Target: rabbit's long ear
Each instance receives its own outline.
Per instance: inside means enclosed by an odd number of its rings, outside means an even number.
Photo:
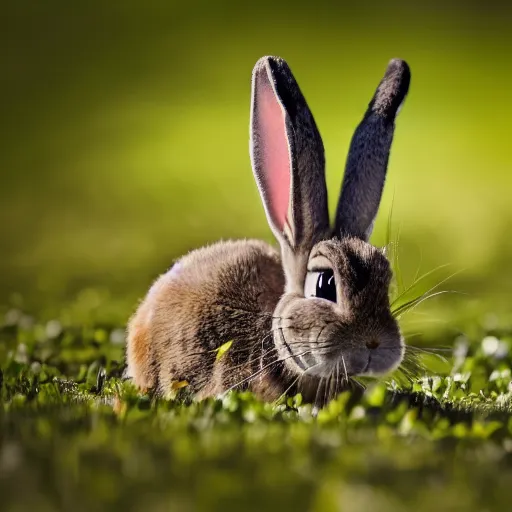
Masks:
[[[283,248],[291,248],[294,253],[307,251],[329,228],[327,197],[324,172],[325,168],[324,150],[321,138],[310,110],[286,62],[278,57],[263,57],[255,65],[252,77],[250,140],[251,163],[270,226]]]
[[[341,236],[355,236],[367,241],[370,236],[382,194],[395,125],[395,118],[408,91],[410,80],[410,70],[405,61],[393,58],[388,65],[386,72],[373,97],[362,121],[357,128],[352,139],[346,165],[345,173],[336,213],[335,232]]]

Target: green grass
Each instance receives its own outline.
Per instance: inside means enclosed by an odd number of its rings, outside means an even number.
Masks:
[[[411,349],[414,372],[397,372],[382,382],[369,382],[365,394],[358,389],[340,395],[317,413],[299,397],[287,397],[275,404],[263,404],[247,393],[230,393],[221,399],[200,402],[156,400],[138,395],[130,383],[121,379],[124,346],[122,325],[99,323],[94,310],[102,307],[96,302],[80,309],[75,304],[50,321],[39,321],[15,309],[7,311],[0,332],[1,403],[0,408],[0,491],[2,510],[234,510],[363,511],[491,510],[508,508],[512,476],[512,386],[512,326],[503,320],[489,327],[489,320],[475,320],[469,335],[446,340],[454,346],[453,351]]]

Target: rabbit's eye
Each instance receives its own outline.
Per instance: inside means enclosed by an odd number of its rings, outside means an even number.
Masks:
[[[333,270],[331,269],[325,269],[327,270],[313,271],[308,272],[306,279],[304,292],[305,297],[314,297],[326,299],[332,302],[336,302],[336,285]]]

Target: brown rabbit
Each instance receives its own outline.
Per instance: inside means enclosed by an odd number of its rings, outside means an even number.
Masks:
[[[390,266],[382,251],[367,243],[381,198],[397,112],[408,91],[411,74],[406,63],[396,59],[391,61],[352,140],[334,226],[330,229],[324,171],[325,164],[323,144],[311,112],[286,62],[278,57],[263,57],[253,69],[250,132],[251,162],[269,224],[280,245],[280,252],[264,242],[254,240],[224,241],[193,251],[179,260],[168,272],[157,279],[130,322],[128,329],[127,374],[139,388],[165,395],[183,380],[197,398],[216,395],[231,389],[249,389],[264,399],[272,400],[287,392],[301,392],[306,400],[326,399],[342,389],[352,376],[382,374],[397,368],[403,357],[403,341],[396,321],[391,314],[388,293],[391,276]],[[232,343],[222,358],[217,357],[218,349],[228,342]]]

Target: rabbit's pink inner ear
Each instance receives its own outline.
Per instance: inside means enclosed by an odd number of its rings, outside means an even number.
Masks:
[[[258,151],[260,160],[259,164],[260,178],[263,182],[265,198],[269,214],[276,227],[282,232],[284,232],[290,200],[291,166],[290,150],[286,133],[285,112],[274,92],[268,78],[258,85],[256,104],[256,110],[259,145]]]

